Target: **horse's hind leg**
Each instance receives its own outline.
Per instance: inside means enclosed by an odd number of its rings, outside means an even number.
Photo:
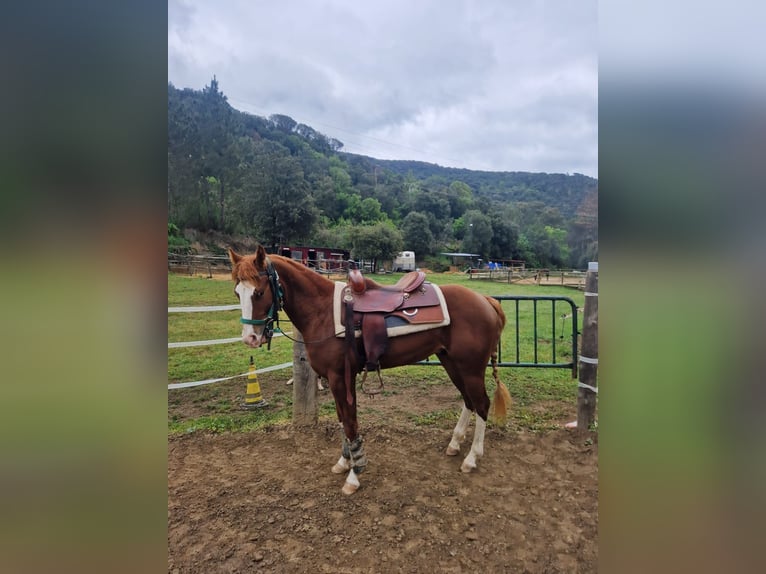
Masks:
[[[483,456],[484,452],[484,437],[486,425],[486,420],[481,417],[477,412],[473,441],[469,452],[461,465],[461,471],[465,473],[469,473],[477,467],[477,461],[479,457]]]
[[[465,438],[473,409],[473,402],[466,391],[465,380],[460,370],[448,353],[444,352],[438,356],[441,362],[453,383],[460,392],[463,398],[464,404],[458,421],[455,427],[449,444],[446,450],[447,456],[456,456],[460,451],[460,444]],[[467,458],[473,456],[470,460],[471,468],[476,468],[476,453],[473,445]],[[482,432],[482,443],[478,448],[483,454],[483,429]],[[477,426],[480,419],[477,415]],[[475,435],[474,436],[474,443],[476,442]]]
[[[446,451],[447,456],[454,456],[458,454],[460,450],[460,444],[465,438],[470,420],[472,411],[468,397],[465,395],[462,377],[459,370],[446,350],[437,354],[441,363],[454,385],[460,392],[463,398],[464,404],[458,422],[453,431],[452,436]]]
[[[460,443],[465,437],[472,410],[476,411],[476,422],[472,445],[461,466],[461,472],[470,472],[477,467],[477,459],[483,455],[483,447],[487,416],[490,402],[484,386],[484,369],[483,362],[476,370],[478,374],[466,374],[467,369],[461,369],[448,353],[444,353],[438,356],[442,364],[453,382],[463,396],[464,406],[457,424],[453,432],[452,438],[447,448],[446,453],[451,456],[457,455],[460,448]]]
[[[465,437],[472,412],[464,403],[460,417],[453,432],[450,442],[446,450],[446,454],[449,456],[454,456],[460,453],[460,444],[465,438]]]

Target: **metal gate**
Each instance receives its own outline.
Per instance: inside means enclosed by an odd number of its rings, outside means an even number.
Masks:
[[[526,367],[571,369],[572,378],[577,378],[578,352],[577,338],[578,334],[577,306],[571,298],[560,296],[492,296],[503,305],[507,320],[504,333],[512,328],[510,351],[503,349],[503,337],[508,343],[508,337],[504,335],[498,345],[498,367]],[[416,363],[422,365],[440,365],[440,361],[434,361],[428,360]],[[502,304],[510,300],[515,313],[509,313],[507,306]]]

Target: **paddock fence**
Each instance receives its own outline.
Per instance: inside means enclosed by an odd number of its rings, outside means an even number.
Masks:
[[[513,329],[514,335],[512,348],[504,351],[501,339],[498,345],[498,367],[547,368],[570,369],[572,378],[577,378],[578,368],[578,308],[571,298],[560,296],[492,296],[503,305],[507,322],[504,330]],[[441,365],[440,361],[428,359],[415,364],[426,365]],[[526,325],[529,321],[531,314],[531,331],[522,331],[522,321]],[[502,304],[510,301],[511,314],[508,310],[509,305]]]
[[[573,378],[577,378],[578,334],[578,308],[571,298],[560,296],[494,296],[505,308],[507,320],[506,329],[513,329],[513,344],[510,349],[503,349],[502,340],[498,346],[498,367],[505,367],[570,369]],[[240,343],[241,337],[178,342],[168,342],[168,349]],[[239,310],[239,304],[233,305],[168,307],[168,313],[187,313]],[[184,388],[214,383],[248,375],[244,373],[235,376],[167,385],[169,389]],[[439,361],[428,359],[415,364],[422,365],[441,365]],[[531,333],[521,328],[530,322],[531,317]],[[293,363],[283,363],[279,368],[290,368]],[[262,372],[266,372],[277,369],[272,365]],[[278,338],[282,333],[278,332],[273,335]]]
[[[560,286],[571,287],[583,290],[585,287],[586,271],[571,270],[525,269],[500,268],[498,269],[469,269],[468,274],[470,280],[481,280],[514,284],[532,284],[540,286]]]
[[[168,252],[167,259],[169,272],[186,274],[190,276],[197,274],[202,274],[211,277],[215,274],[227,274],[231,273],[231,264],[227,256],[200,255]]]

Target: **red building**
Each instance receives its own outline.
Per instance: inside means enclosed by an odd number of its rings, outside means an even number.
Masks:
[[[345,269],[345,264],[350,258],[350,251],[346,250],[321,247],[312,247],[284,246],[279,249],[278,253],[283,256],[301,262],[308,267],[322,271],[340,269]]]

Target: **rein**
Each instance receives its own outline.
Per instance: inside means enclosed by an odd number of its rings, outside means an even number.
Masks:
[[[303,341],[293,338],[278,327],[275,331],[279,332],[288,339],[292,341],[297,343],[308,344],[315,344],[323,342],[328,340],[334,337],[337,337],[343,334],[342,332],[336,333],[323,338],[311,341],[307,341],[303,340]],[[293,321],[287,320],[288,323]]]

